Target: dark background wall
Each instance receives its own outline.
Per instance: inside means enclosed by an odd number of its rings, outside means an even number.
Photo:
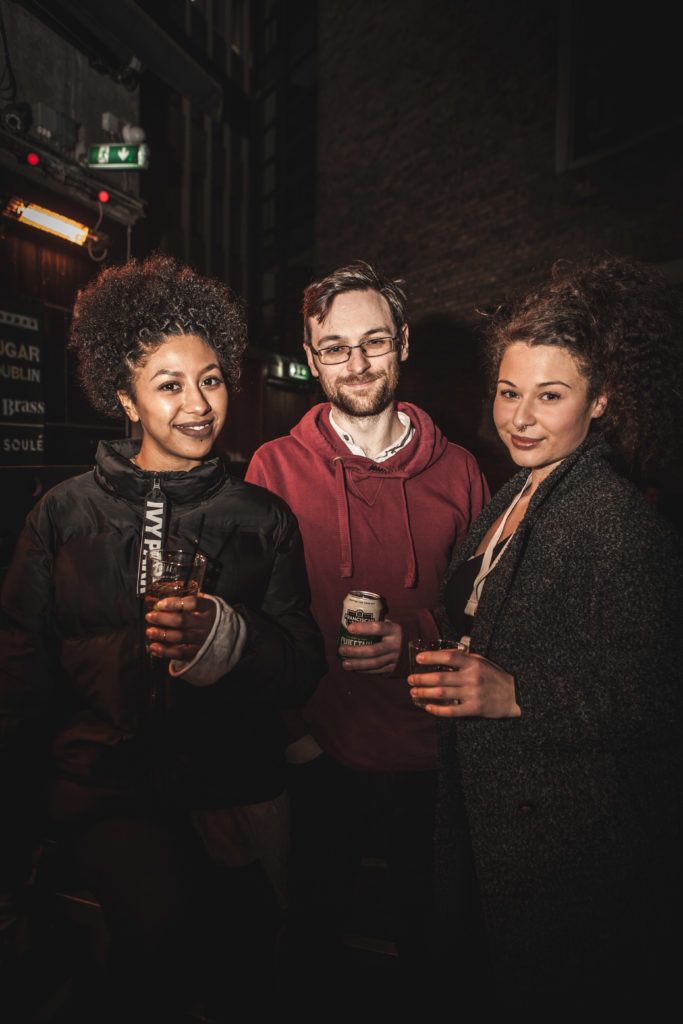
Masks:
[[[321,272],[353,258],[377,259],[388,273],[406,278],[410,298],[413,347],[403,392],[427,407],[451,437],[462,440],[487,460],[489,433],[478,354],[479,314],[542,277],[554,260],[610,251],[668,266],[674,278],[680,277],[683,177],[679,89],[673,17],[661,4],[637,5],[632,15],[622,5],[451,0],[346,0],[319,0],[317,70],[316,265]]]

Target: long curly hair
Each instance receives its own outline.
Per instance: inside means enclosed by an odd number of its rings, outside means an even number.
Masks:
[[[77,356],[79,377],[85,392],[93,406],[106,415],[115,416],[122,410],[116,393],[121,390],[134,397],[134,372],[171,335],[191,334],[203,338],[216,352],[227,386],[234,388],[239,380],[241,358],[247,342],[243,305],[222,282],[203,277],[187,266],[166,255],[157,253],[144,260],[132,259],[122,265],[105,269],[77,295],[69,344]]]
[[[487,331],[486,348],[489,376],[493,389],[504,350],[514,341],[534,345],[557,345],[570,351],[588,381],[590,399],[603,392],[609,397],[605,415],[593,421],[593,429],[602,431],[627,471],[643,480],[651,467],[669,463],[678,455],[677,416],[681,406],[681,334],[680,301],[656,270],[627,259],[611,257],[578,264],[558,262],[554,267],[549,281],[526,295],[513,306],[494,315]]]

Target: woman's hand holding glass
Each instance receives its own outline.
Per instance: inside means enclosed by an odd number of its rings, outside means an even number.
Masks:
[[[155,605],[154,609],[146,613],[145,618],[147,623],[146,636],[150,654],[155,657],[181,661],[191,661],[205,642],[212,628],[216,612],[216,606],[214,602],[200,595],[160,599]]]
[[[450,671],[442,672],[424,672],[407,677],[411,687],[411,696],[416,699],[457,702],[440,704],[426,703],[423,709],[431,714],[440,717],[472,717],[495,718],[521,717],[521,710],[516,700],[514,677],[489,660],[480,655],[451,648],[446,650],[424,651],[417,654],[416,660],[421,666],[446,665]]]

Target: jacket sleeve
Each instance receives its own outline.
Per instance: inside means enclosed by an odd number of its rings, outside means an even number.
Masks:
[[[617,547],[607,537],[603,556],[595,566],[595,590],[591,606],[591,616],[595,624],[595,642],[598,655],[596,668],[597,682],[609,698],[603,705],[603,729],[615,745],[661,743],[664,737],[680,743],[683,720],[683,687],[680,682],[683,660],[683,558],[679,539],[663,531],[650,537],[621,536]]]
[[[591,746],[613,751],[681,744],[682,692],[680,670],[683,654],[680,624],[683,620],[681,552],[678,541],[664,530],[647,538],[635,530],[615,537],[604,532],[589,564],[583,563],[581,586],[568,587],[544,608],[535,607],[527,612],[540,624],[536,650],[529,636],[502,666],[515,674],[518,701],[523,715],[510,724],[532,739],[564,747]],[[561,600],[562,618],[558,619],[558,601]],[[534,597],[529,593],[528,610]]]
[[[46,502],[41,502],[29,516],[18,542],[17,549],[4,579],[0,601],[0,630],[2,634],[2,652],[0,656],[0,715],[29,716],[39,715],[47,709],[55,680],[56,646],[51,611],[53,551],[52,527]]]
[[[44,777],[48,747],[49,711],[57,677],[56,643],[52,635],[50,608],[52,562],[50,521],[44,501],[31,514],[19,540],[15,555],[5,577],[0,602],[0,812],[2,816],[4,837],[0,847],[0,888],[7,892],[23,882],[28,867],[31,838],[35,839],[37,806],[36,792]]]
[[[265,701],[283,708],[301,706],[307,701],[326,668],[322,638],[310,612],[310,594],[300,533],[294,516],[283,506],[279,513],[279,523],[274,540],[275,549],[271,573],[266,592],[259,609],[236,603],[234,607],[247,624],[247,641],[241,660],[229,674],[230,686],[245,685],[253,696],[257,693]]]

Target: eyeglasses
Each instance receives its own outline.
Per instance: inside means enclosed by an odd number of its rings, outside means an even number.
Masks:
[[[379,357],[387,354],[394,350],[399,335],[392,337],[386,336],[368,339],[355,345],[329,345],[321,349],[316,349],[310,344],[310,348],[323,365],[332,365],[346,362],[350,359],[352,350],[360,348],[364,356],[369,359]]]

